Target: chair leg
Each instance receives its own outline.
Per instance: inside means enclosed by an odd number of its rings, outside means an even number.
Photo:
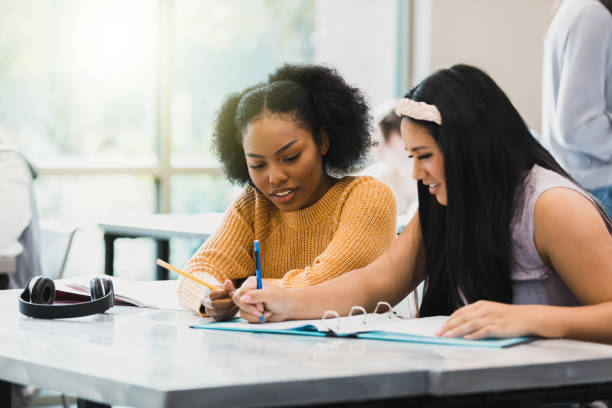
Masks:
[[[63,408],[69,408],[69,404],[65,394],[61,394],[60,399],[61,397],[61,401]]]
[[[0,290],[8,289],[8,275],[6,274],[0,274]]]
[[[11,407],[11,396],[12,390],[11,383],[9,382],[4,381],[0,380],[0,406],[5,407]]]
[[[77,401],[77,408],[110,408],[111,406],[109,405],[85,400],[78,398]]]

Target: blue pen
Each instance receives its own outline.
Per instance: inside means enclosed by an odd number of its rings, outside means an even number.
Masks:
[[[257,289],[262,289],[261,263],[260,252],[259,242],[258,240],[254,240],[254,257],[255,259],[256,271]],[[261,323],[264,323],[264,316],[262,313],[261,318]]]

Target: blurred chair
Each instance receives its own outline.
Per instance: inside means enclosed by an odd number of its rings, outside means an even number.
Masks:
[[[64,408],[77,407],[77,399],[73,396],[69,396],[50,391],[44,390],[40,390],[40,396],[29,406],[34,407],[41,407],[56,408],[60,407]]]
[[[47,276],[53,279],[60,279],[64,276],[69,253],[74,236],[78,228],[72,225],[64,223],[47,221],[40,221],[40,253],[42,273]]]

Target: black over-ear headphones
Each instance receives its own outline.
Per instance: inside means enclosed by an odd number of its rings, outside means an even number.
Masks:
[[[90,280],[90,285],[91,301],[68,304],[63,304],[53,305],[55,298],[55,285],[52,279],[44,276],[35,276],[29,280],[19,298],[19,309],[22,314],[31,317],[44,319],[65,318],[79,317],[102,313],[114,305],[114,294],[112,281],[106,277],[96,277]]]

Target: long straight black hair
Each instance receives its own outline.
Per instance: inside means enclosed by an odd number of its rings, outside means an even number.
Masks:
[[[426,276],[423,299],[419,312],[421,316],[449,314],[467,302],[471,303],[480,299],[511,303],[513,295],[511,280],[511,271],[513,267],[511,223],[515,208],[515,199],[521,195],[523,180],[535,163],[572,180],[552,156],[531,134],[523,119],[505,94],[487,74],[477,68],[465,65],[456,65],[448,69],[443,69],[431,75],[406,94],[407,98],[435,105],[441,113],[442,121],[440,126],[430,122],[414,120],[426,129],[436,141],[444,155],[447,205],[441,206],[422,183],[418,181],[419,213],[425,252]]]

